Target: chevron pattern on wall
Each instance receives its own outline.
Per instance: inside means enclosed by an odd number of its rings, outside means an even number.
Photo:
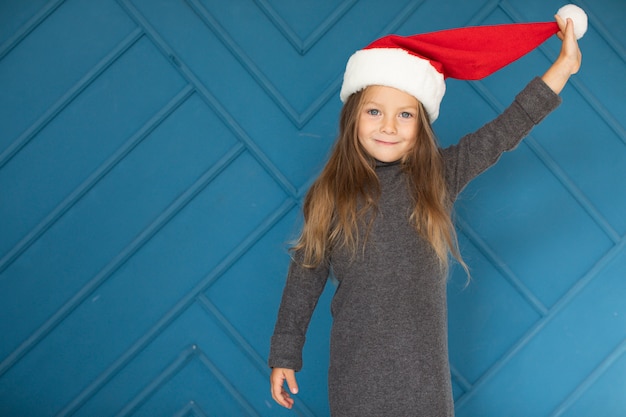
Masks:
[[[288,247],[299,228],[302,197],[321,168],[336,135],[340,103],[338,96],[344,64],[351,53],[386,33],[410,34],[462,26],[550,20],[562,3],[552,0],[449,1],[421,0],[327,0],[307,1],[263,0],[8,0],[0,3],[0,335],[0,416],[328,416],[326,377],[333,285],[330,281],[311,322],[304,353],[305,368],[298,376],[301,390],[293,412],[281,409],[270,397],[266,357],[289,260]],[[620,0],[599,0],[592,2],[574,1],[589,13],[589,30],[581,42],[584,66],[562,93],[564,103],[517,148],[466,188],[456,208],[462,252],[473,273],[468,285],[463,270],[453,269],[449,285],[450,355],[457,417],[626,416],[626,56],[626,5]],[[501,112],[532,77],[542,74],[558,54],[560,42],[553,38],[537,50],[482,82],[450,81],[435,130],[445,147]]]

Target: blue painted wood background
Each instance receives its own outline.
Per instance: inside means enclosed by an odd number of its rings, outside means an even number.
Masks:
[[[271,401],[265,359],[288,263],[287,244],[297,233],[301,198],[322,164],[336,133],[341,75],[349,54],[390,31],[408,34],[468,25],[550,20],[562,3],[556,0],[389,0],[385,1],[189,0],[1,0],[0,17],[0,416],[326,416],[330,284],[324,294],[310,328],[296,409],[290,414]],[[474,278],[466,290],[464,274],[455,270],[449,286],[450,354],[458,417],[547,416],[626,416],[626,5],[624,0],[575,1],[589,12],[590,28],[582,42],[584,65],[562,94],[565,103],[512,152],[465,190],[457,206],[460,241]],[[542,74],[558,53],[560,42],[554,38],[523,59],[481,82],[450,81],[435,130],[445,146],[500,112],[533,76]]]

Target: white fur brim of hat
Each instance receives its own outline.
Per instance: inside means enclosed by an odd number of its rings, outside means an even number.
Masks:
[[[431,123],[435,121],[439,114],[439,107],[445,93],[446,88],[443,74],[439,72],[431,65],[430,61],[411,54],[402,49],[390,48],[374,48],[360,50],[354,53],[348,61],[340,94],[340,98],[344,103],[350,95],[372,85],[381,85],[396,88],[414,96],[422,103],[429,116]]]

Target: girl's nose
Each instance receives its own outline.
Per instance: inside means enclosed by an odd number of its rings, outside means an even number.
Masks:
[[[395,118],[393,117],[384,117],[382,123],[381,128],[381,132],[384,133],[389,134],[393,134],[397,133],[396,130]]]

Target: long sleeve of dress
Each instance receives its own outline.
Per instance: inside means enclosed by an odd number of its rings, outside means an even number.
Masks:
[[[290,265],[286,283],[283,293],[277,320],[271,342],[270,354],[268,361],[270,367],[277,367],[291,369],[298,371],[302,369],[302,350],[304,345],[306,332],[314,310],[328,278],[329,272],[328,263],[324,263],[315,268],[306,268],[301,265],[301,254],[295,253]]]
[[[443,150],[446,169],[446,177],[449,189],[449,194],[453,200],[470,181],[491,166],[495,164],[503,152],[514,149],[536,124],[540,122],[561,103],[561,98],[550,89],[538,76],[530,82],[516,97],[512,104],[499,116],[473,133],[465,136],[458,143]]]

